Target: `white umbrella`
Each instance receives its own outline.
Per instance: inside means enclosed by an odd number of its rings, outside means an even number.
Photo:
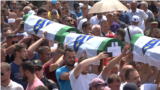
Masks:
[[[103,0],[101,1],[100,1],[93,5],[93,7],[89,10],[89,14],[94,13],[100,13],[114,11],[128,11],[130,10],[119,1],[117,0]]]

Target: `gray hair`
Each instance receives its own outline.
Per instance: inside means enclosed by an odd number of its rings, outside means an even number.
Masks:
[[[144,5],[147,9],[148,7],[148,3],[146,1],[142,1],[140,4]]]
[[[23,9],[23,11],[27,10],[28,12],[33,9],[30,8],[32,7],[27,6],[26,5]]]

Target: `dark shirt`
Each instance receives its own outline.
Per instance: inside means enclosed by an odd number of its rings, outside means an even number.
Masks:
[[[119,28],[120,28],[119,24],[115,22],[114,21],[110,27],[111,31],[115,33],[115,31]]]
[[[131,20],[130,22],[129,15],[127,13],[123,12],[122,13],[119,17],[119,20],[125,23],[126,24],[132,25],[131,24]]]
[[[118,23],[119,24],[122,29],[123,27],[123,29],[127,27],[127,25],[123,22],[119,20]]]
[[[10,63],[14,61],[15,58],[13,54],[11,56],[7,55],[5,61],[6,62],[10,64]]]
[[[59,88],[57,84],[53,81],[51,79],[47,79],[46,77],[42,78],[41,80],[46,87],[50,90],[56,89],[54,90],[59,90]]]
[[[70,12],[69,16],[77,21],[77,17],[75,13],[71,12]]]

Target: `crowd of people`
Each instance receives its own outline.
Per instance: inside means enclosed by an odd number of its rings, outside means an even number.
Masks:
[[[154,66],[150,66],[146,63],[138,62],[133,61],[133,55],[130,44],[132,37],[136,34],[141,34],[153,38],[160,39],[160,2],[156,1],[119,1],[129,9],[129,11],[117,11],[100,13],[88,14],[89,10],[98,2],[93,0],[89,1],[88,0],[82,1],[42,1],[42,5],[35,5],[35,2],[40,3],[37,1],[13,1],[1,1],[1,90],[160,90],[160,70]],[[67,48],[67,44],[61,46],[59,42],[54,42],[54,47],[51,41],[47,40],[45,34],[48,32],[43,32],[41,37],[37,37],[36,35],[29,35],[24,28],[24,23],[23,18],[26,14],[30,14],[34,15],[62,24],[78,29],[82,34],[95,36],[100,37],[113,38],[118,39],[124,43],[124,47],[120,55],[113,57],[109,57],[106,52],[101,52],[96,56],[88,59],[85,51],[80,58],[76,58],[76,54],[74,50],[70,48]],[[98,62],[99,64],[95,66],[94,62]]]

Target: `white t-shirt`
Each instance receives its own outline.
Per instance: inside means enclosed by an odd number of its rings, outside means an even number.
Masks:
[[[100,22],[104,20],[107,20],[106,16],[103,15],[101,20],[98,20],[97,15],[96,15],[92,17],[91,16],[90,22],[92,25],[92,26],[96,24],[100,25],[101,23]]]
[[[129,31],[131,38],[136,34],[140,34],[144,35],[143,30],[140,28],[136,26],[132,25],[128,27],[129,29]],[[128,43],[130,43],[130,40],[128,32],[127,27],[124,29],[126,34],[125,37],[125,41]]]
[[[95,74],[91,74],[87,73],[87,75],[82,75],[81,73],[77,79],[76,79],[74,75],[74,69],[70,74],[70,76],[69,77],[72,89],[73,90],[89,90],[89,83],[90,83],[92,79],[97,78],[97,75]]]
[[[143,84],[139,87],[142,88],[139,90],[156,90],[157,88],[157,84]],[[120,90],[123,90],[124,85],[128,83],[126,82],[122,84],[121,82]]]
[[[77,29],[81,31],[83,30],[82,27],[83,23],[87,21],[87,19],[85,18],[83,19],[79,22],[78,27]]]
[[[9,85],[5,87],[1,86],[1,90],[24,90],[22,86],[22,85],[19,84],[11,80],[9,84],[7,84]]]

